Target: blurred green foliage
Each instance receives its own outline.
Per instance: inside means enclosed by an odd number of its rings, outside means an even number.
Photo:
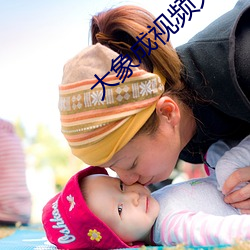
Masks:
[[[66,141],[63,137],[60,139],[55,137],[45,125],[39,124],[36,129],[36,133],[32,136],[27,134],[25,130],[25,126],[22,124],[21,120],[17,120],[14,124],[17,133],[23,141],[24,148],[26,155],[27,167],[39,169],[46,167],[51,167],[55,175],[56,187],[59,192],[70,177],[75,173],[86,166],[86,165],[72,154],[70,149]]]

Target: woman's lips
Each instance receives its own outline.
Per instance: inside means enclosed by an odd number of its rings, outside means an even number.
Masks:
[[[153,176],[149,181],[143,184],[145,186],[147,186],[151,184],[153,179]]]

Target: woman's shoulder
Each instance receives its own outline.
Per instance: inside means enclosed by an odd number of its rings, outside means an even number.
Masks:
[[[178,54],[184,66],[183,73],[183,79],[187,85],[201,96],[201,98],[207,101],[211,101],[212,105],[224,113],[248,122],[250,123],[250,102],[247,97],[247,93],[245,93],[238,81],[235,68],[235,31],[239,23],[240,18],[244,13],[250,9],[250,0],[240,0],[233,9],[217,19],[203,30],[196,35],[187,43],[176,48]],[[241,21],[239,25],[243,25]]]

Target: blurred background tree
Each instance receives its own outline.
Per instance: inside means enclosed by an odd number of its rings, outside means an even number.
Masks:
[[[16,129],[17,134],[19,135],[23,142],[27,160],[28,167],[34,168],[38,170],[41,169],[50,167],[53,171],[55,178],[56,191],[60,191],[70,177],[75,173],[86,166],[77,158],[72,154],[70,149],[66,141],[63,137],[63,135],[61,139],[57,138],[51,134],[50,130],[43,124],[39,124],[34,135],[30,135],[26,132],[24,126],[19,118],[14,124]]]

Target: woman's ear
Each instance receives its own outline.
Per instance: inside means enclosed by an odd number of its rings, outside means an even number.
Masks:
[[[180,121],[180,110],[178,105],[173,99],[168,96],[162,96],[158,101],[156,105],[156,112],[159,118],[164,120],[174,126],[178,124]]]

